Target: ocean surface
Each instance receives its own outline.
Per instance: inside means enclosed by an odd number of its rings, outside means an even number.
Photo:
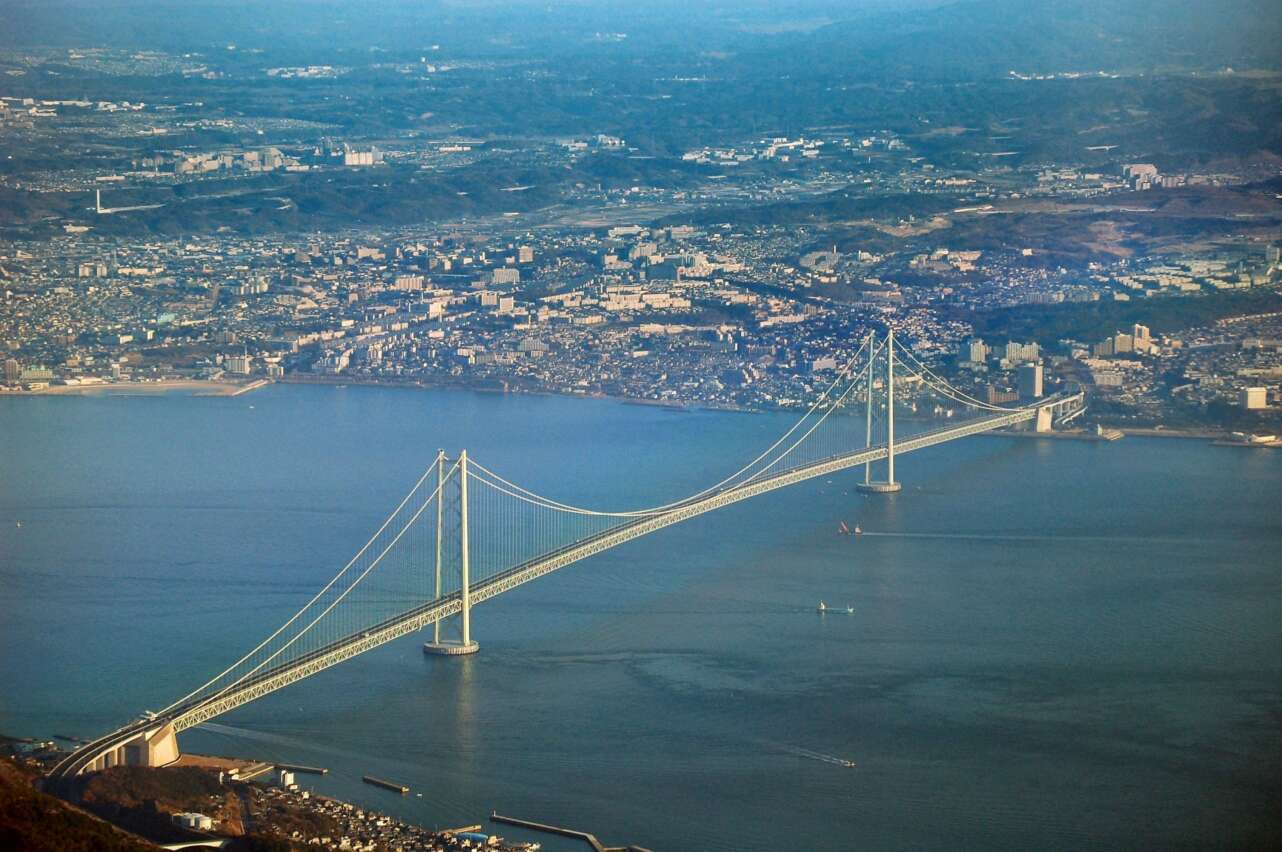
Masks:
[[[697,518],[577,564],[475,608],[472,625],[482,653],[466,659],[425,658],[419,635],[391,643],[182,735],[184,749],[329,767],[327,778],[299,777],[313,788],[438,828],[481,822],[493,811],[593,831],[606,843],[669,850],[1056,848],[1282,848],[1282,453],[1167,439],[1095,443],[977,436],[900,458],[904,492],[889,498],[854,494],[855,472],[812,481]],[[274,386],[235,398],[170,395],[0,399],[0,733],[94,735],[181,696],[258,642],[345,564],[438,451],[465,449],[493,469],[545,495],[624,508],[672,499],[722,479],[791,424],[790,415],[671,411],[602,400],[350,387]],[[405,798],[361,784],[366,772],[410,784]],[[859,539],[836,534],[841,520],[866,531]],[[855,612],[817,615],[819,599]],[[581,848],[542,837],[545,849]]]

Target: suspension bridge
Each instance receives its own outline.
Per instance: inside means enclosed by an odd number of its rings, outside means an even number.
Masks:
[[[682,521],[800,482],[863,466],[862,491],[891,493],[900,487],[893,470],[896,456],[973,435],[1031,422],[1041,432],[1082,412],[1083,394],[1051,396],[1022,406],[1002,407],[966,394],[939,377],[889,333],[880,339],[871,334],[791,428],[741,468],[696,493],[656,506],[616,510],[582,507],[544,496],[508,480],[462,451],[454,458],[440,451],[397,507],[343,568],[278,628],[229,666],[171,704],[77,748],[52,768],[52,777],[67,777],[116,765],[161,766],[178,759],[177,734],[388,642],[430,628],[432,639],[423,646],[428,653],[465,654],[478,650],[469,625],[472,607],[566,566]],[[895,439],[896,386],[918,398],[933,398],[967,414],[937,427]],[[446,618],[456,623],[457,637],[442,636]],[[883,462],[886,477],[874,480],[874,464]]]

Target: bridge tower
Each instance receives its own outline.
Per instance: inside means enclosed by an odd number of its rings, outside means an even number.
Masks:
[[[436,462],[437,472],[437,486],[435,544],[435,572],[434,599],[440,599],[442,591],[442,573],[444,502],[443,497],[445,484],[444,475],[445,454],[443,450],[439,450]],[[441,641],[440,630],[440,620],[436,620],[433,626],[433,643],[439,645]]]
[[[894,331],[889,329],[885,344],[886,358],[887,440],[887,478],[883,481],[874,481],[871,477],[872,462],[866,462],[864,482],[857,485],[857,490],[866,493],[881,494],[899,492],[903,486],[895,480],[894,469],[895,443],[894,420]],[[872,447],[873,404],[874,396],[874,365],[870,364],[868,371],[866,423],[866,447]],[[868,350],[872,359],[874,351],[875,333],[870,336]]]
[[[441,639],[440,620],[433,623],[433,641],[424,644],[424,653],[453,656],[473,654],[479,650],[479,645],[470,638],[470,565],[468,517],[468,461],[467,450],[462,450],[456,470],[459,528],[460,610],[459,614],[460,636],[458,640],[445,640]],[[444,472],[444,453],[440,452],[437,458],[437,477],[439,492],[437,502],[437,522],[435,548],[435,598],[439,600],[442,592],[441,582],[443,555],[443,536],[445,485],[447,478]]]

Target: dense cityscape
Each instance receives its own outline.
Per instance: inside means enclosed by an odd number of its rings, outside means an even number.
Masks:
[[[1127,162],[1110,145],[1086,146],[1078,160],[1039,160],[991,149],[993,137],[935,154],[937,133],[882,130],[733,139],[672,154],[665,165],[622,137],[599,133],[559,139],[481,138],[413,131],[391,138],[335,140],[326,126],[247,116],[162,93],[155,102],[59,99],[56,84],[35,82],[63,66],[109,81],[247,73],[237,65],[219,73],[191,56],[74,49],[65,55],[10,53],[10,85],[44,95],[0,97],[0,132],[13,150],[59,150],[71,156],[0,176],[10,192],[78,201],[33,221],[11,220],[0,266],[4,289],[5,389],[56,392],[111,383],[233,379],[399,383],[610,396],[673,404],[747,408],[796,406],[873,328],[894,328],[921,355],[991,400],[1015,389],[1014,367],[1041,363],[1052,385],[1089,387],[1099,401],[1092,416],[1109,425],[1269,429],[1277,405],[1279,252],[1276,167],[1258,157],[1211,169]],[[548,188],[520,183],[487,189],[500,200],[439,222],[294,232],[303,198],[262,184],[274,175],[347,185],[366,195],[405,182],[458,180],[500,162],[520,175],[562,170],[601,175],[642,167],[626,181],[576,182],[551,204],[530,198]],[[426,62],[397,69],[410,75],[502,73],[502,68]],[[343,80],[342,69],[263,69],[268,78]],[[202,135],[282,139],[274,145],[173,145]],[[117,155],[88,154],[89,139],[121,150]],[[1040,216],[1061,220],[1052,232],[1026,224]],[[169,212],[189,228],[154,221]]]
[[[520,227],[518,216],[509,221],[301,236],[204,235],[139,242],[97,235],[93,224],[107,217],[145,215],[102,208],[68,220],[65,233],[39,242],[13,242],[4,258],[8,388],[31,391],[90,388],[103,383],[236,379],[362,381],[613,396],[676,404],[750,408],[801,406],[816,381],[842,364],[870,328],[895,328],[924,359],[958,372],[981,396],[1010,392],[1019,363],[1044,363],[1049,381],[1087,386],[1100,396],[1103,420],[1148,425],[1200,423],[1214,428],[1238,422],[1226,409],[1267,410],[1277,404],[1279,250],[1275,242],[1232,238],[1195,253],[1094,261],[1073,270],[1045,258],[1042,244],[979,249],[950,241],[947,218],[907,219],[874,227],[895,234],[901,250],[823,247],[824,228],[769,225],[700,224]],[[932,202],[945,195],[957,219],[998,216],[996,207],[1031,197],[1060,200],[1088,195],[1096,207],[1153,202],[1168,189],[1148,186],[1151,165],[1129,165],[1115,178],[1077,174],[951,173],[933,180],[965,189],[929,190]],[[1005,310],[1104,305],[1075,329],[1030,325],[1024,339],[978,334],[972,316],[990,329]],[[746,155],[754,162],[786,158],[780,150],[837,151],[847,158],[873,139],[833,144],[779,140]],[[1216,318],[1155,334],[1151,318],[1198,311],[1206,302]],[[1191,175],[1200,182],[1233,185],[1246,177]],[[909,186],[916,176],[896,170],[881,180]],[[902,144],[905,171],[921,169],[907,146]],[[253,151],[222,156],[240,163]]]

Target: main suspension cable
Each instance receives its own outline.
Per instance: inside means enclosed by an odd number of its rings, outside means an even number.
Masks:
[[[858,386],[887,343],[884,339],[872,353],[864,368],[851,378],[850,369],[868,345],[867,341],[845,366],[835,381],[827,387],[815,404],[785,433],[769,447],[746,465],[714,485],[675,501],[657,506],[625,511],[603,511],[572,505],[538,494],[512,482],[474,460],[470,461],[469,474],[485,484],[508,495],[540,507],[579,515],[626,518],[648,517],[662,514],[716,492],[728,485],[752,469],[804,425],[836,387],[844,381],[849,381],[849,385],[828,407],[822,416],[798,439],[766,465],[757,470],[739,484],[746,484],[771,469],[809,437],[845,400]]]

